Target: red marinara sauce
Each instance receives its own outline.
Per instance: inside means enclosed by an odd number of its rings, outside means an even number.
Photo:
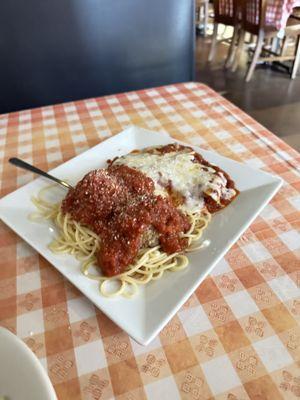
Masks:
[[[189,219],[174,206],[170,200],[154,194],[154,181],[141,172],[123,165],[117,166],[112,165],[105,169],[94,170],[89,173],[72,189],[68,193],[62,204],[63,213],[69,213],[74,220],[86,225],[96,233],[101,238],[101,245],[97,256],[98,264],[106,276],[113,276],[122,273],[135,259],[143,243],[143,234],[150,228],[157,232],[162,250],[169,254],[183,250],[187,245],[187,239],[181,237],[182,233],[187,232],[190,227]]]

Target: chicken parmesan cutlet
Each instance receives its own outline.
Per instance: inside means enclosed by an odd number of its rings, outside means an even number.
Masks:
[[[233,181],[225,171],[207,161],[190,147],[174,143],[164,146],[154,147],[136,151],[108,161],[108,167],[89,172],[74,188],[69,191],[61,206],[63,214],[68,214],[75,221],[86,226],[98,235],[100,244],[96,257],[98,265],[105,276],[111,277],[121,274],[134,264],[142,248],[159,247],[160,251],[168,255],[184,252],[190,244],[188,234],[192,226],[193,216],[201,216],[215,213],[230,204],[239,193]]]

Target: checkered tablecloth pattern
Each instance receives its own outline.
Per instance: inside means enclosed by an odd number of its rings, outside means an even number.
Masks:
[[[10,156],[17,156],[47,171],[131,125],[171,134],[175,138],[219,153],[282,177],[285,183],[282,188],[251,226],[154,341],[146,347],[138,345],[87,300],[46,261],[7,227],[0,223],[0,324],[18,335],[33,351],[49,374],[59,399],[118,400],[162,399],[219,400],[256,400],[299,399],[300,393],[300,236],[299,232],[300,218],[300,155],[244,113],[205,85],[197,83],[186,83],[35,109],[0,116],[1,196],[34,179],[31,174],[10,165],[7,161]]]
[[[292,12],[293,8],[300,6],[300,0],[267,0],[267,5],[265,19],[265,23],[268,27],[272,27],[278,30],[285,29],[287,21]],[[247,20],[254,24],[259,24],[259,15],[260,9],[259,5],[261,0],[247,0]]]

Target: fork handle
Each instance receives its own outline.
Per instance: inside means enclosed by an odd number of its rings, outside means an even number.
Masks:
[[[56,182],[57,183],[69,189],[73,187],[72,186],[68,184],[68,183],[59,179],[32,165],[18,158],[13,157],[13,158],[8,159],[10,163],[16,166],[32,172],[38,174]]]

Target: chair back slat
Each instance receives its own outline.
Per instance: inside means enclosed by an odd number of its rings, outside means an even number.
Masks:
[[[226,25],[234,25],[236,21],[238,2],[240,1],[236,0],[214,0],[213,4],[214,6],[215,22],[220,23],[222,23]]]

